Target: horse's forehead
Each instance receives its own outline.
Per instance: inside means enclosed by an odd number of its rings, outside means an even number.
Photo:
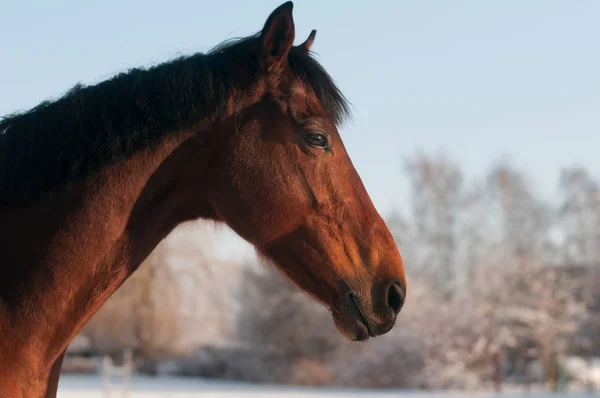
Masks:
[[[289,86],[291,87],[288,92],[288,103],[294,114],[304,118],[312,116],[327,117],[327,113],[314,91],[310,86],[301,82],[297,82]]]

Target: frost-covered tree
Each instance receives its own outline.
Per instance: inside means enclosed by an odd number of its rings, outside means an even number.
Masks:
[[[407,160],[405,164],[405,169],[410,182],[412,201],[412,221],[414,225],[416,262],[413,267],[428,275],[438,290],[449,297],[455,292],[457,280],[457,270],[456,255],[457,245],[456,230],[458,213],[460,208],[463,177],[460,168],[445,156],[429,156],[420,154]]]
[[[273,267],[267,266],[262,267],[250,266],[245,270],[243,287],[238,294],[241,304],[241,309],[236,329],[238,342],[241,346],[251,349],[254,354],[254,364],[248,369],[240,369],[238,373],[245,373],[244,378],[265,382],[304,384],[321,384],[330,381],[325,365],[339,348],[349,344],[340,335],[333,325],[329,311],[310,298]]]
[[[562,270],[539,266],[533,263],[523,262],[518,268],[511,270],[498,269],[484,281],[474,296],[481,311],[487,314],[493,327],[497,343],[504,347],[522,350],[533,345],[535,356],[543,363],[545,379],[548,386],[553,386],[557,380],[557,357],[565,353],[574,334],[581,326],[587,317],[587,309],[584,301],[576,296],[581,283]]]

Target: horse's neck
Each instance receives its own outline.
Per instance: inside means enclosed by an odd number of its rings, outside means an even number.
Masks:
[[[96,311],[139,265],[160,241],[180,222],[190,218],[205,216],[210,217],[210,213],[202,214],[202,180],[193,185],[182,181],[183,167],[195,168],[198,179],[202,178],[202,153],[191,153],[203,149],[191,140],[183,141],[181,137],[166,140],[148,152],[140,151],[128,159],[104,169],[92,179],[77,183],[72,189],[40,205],[7,213],[0,228],[0,235],[5,263],[0,269],[5,283],[0,282],[0,315],[4,312],[16,328],[11,330],[0,320],[0,352],[6,352],[2,345],[10,341],[37,352],[40,361],[50,363]],[[197,207],[188,209],[184,205],[183,198],[194,194]]]

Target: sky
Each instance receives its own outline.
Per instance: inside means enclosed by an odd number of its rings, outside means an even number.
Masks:
[[[312,28],[318,31],[313,50],[353,105],[353,119],[340,129],[345,145],[377,208],[385,216],[395,211],[409,212],[408,185],[403,170],[404,159],[418,152],[447,154],[459,164],[469,178],[481,175],[494,161],[507,159],[527,172],[533,190],[550,200],[557,197],[557,177],[561,167],[581,165],[600,177],[600,1],[508,0],[499,1],[455,0],[446,2],[429,0],[353,1],[296,0],[294,10],[297,43],[303,42]],[[30,108],[41,101],[61,95],[76,83],[93,84],[130,67],[154,65],[179,55],[208,50],[223,40],[248,35],[261,29],[270,12],[284,1],[161,1],[147,0],[87,2],[31,0],[0,3],[0,115]]]

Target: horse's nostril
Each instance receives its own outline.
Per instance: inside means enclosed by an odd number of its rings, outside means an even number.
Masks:
[[[396,316],[399,313],[404,303],[405,295],[404,291],[400,284],[401,283],[396,282],[391,284],[389,288],[388,295],[388,306],[393,312]]]

